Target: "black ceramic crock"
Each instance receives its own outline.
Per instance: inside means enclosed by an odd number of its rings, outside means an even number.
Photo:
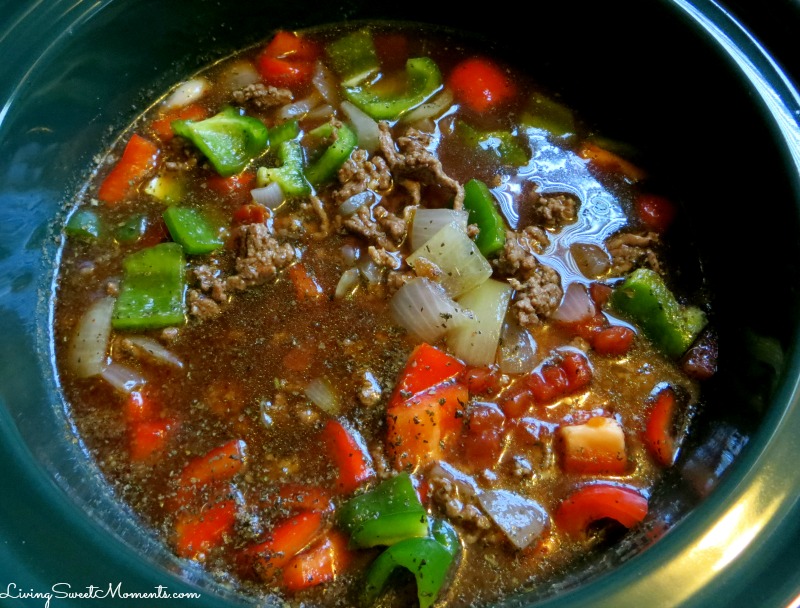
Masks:
[[[670,531],[657,541],[633,534],[617,548],[552,584],[502,605],[548,607],[795,607],[800,588],[800,438],[798,297],[800,249],[800,99],[783,68],[730,12],[711,0],[662,0],[526,3],[524,10],[498,4],[469,7],[457,1],[344,2],[184,0],[30,0],[5,3],[0,19],[0,607],[51,606],[201,606],[208,608],[246,605],[246,600],[210,582],[198,568],[174,558],[111,496],[72,434],[54,371],[50,319],[60,219],[98,152],[168,87],[207,63],[268,36],[273,31],[348,19],[380,18],[441,24],[477,35],[509,60],[525,67],[605,132],[636,145],[695,220],[699,232],[686,242],[686,273],[704,272],[720,336],[719,374],[707,384],[704,409],[671,477],[660,486],[653,500],[653,517],[670,524]],[[176,597],[183,593],[200,593],[200,599]]]

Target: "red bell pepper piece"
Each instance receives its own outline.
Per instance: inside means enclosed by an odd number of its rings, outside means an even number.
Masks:
[[[267,208],[257,203],[249,203],[243,205],[234,212],[233,219],[237,224],[257,224],[264,223],[267,218]]]
[[[308,510],[313,511],[328,512],[333,510],[334,506],[331,499],[331,493],[327,490],[321,487],[302,484],[292,484],[284,484],[279,490],[277,496],[278,504],[282,509],[295,510]]]
[[[416,395],[399,404],[389,407],[386,412],[388,453],[396,469],[413,471],[441,458],[443,454],[443,445],[462,427],[463,409],[469,398],[468,387],[458,382],[446,382]]]
[[[330,530],[327,534],[310,548],[291,559],[283,569],[282,576],[283,588],[290,592],[295,592],[334,580],[337,575],[348,567],[354,556],[354,552],[349,549],[347,536],[337,530]]]
[[[127,423],[134,423],[153,419],[157,417],[160,409],[160,405],[157,400],[150,391],[137,390],[130,393],[123,407],[123,414]]]
[[[323,289],[316,280],[309,272],[306,266],[302,263],[297,263],[290,266],[287,270],[287,275],[293,284],[295,293],[296,299],[301,302],[313,301],[321,299],[324,295]]]
[[[663,466],[672,466],[675,456],[675,441],[673,428],[676,406],[676,393],[670,386],[665,386],[658,391],[652,399],[652,403],[648,417],[644,434],[644,442],[651,455]]]
[[[189,462],[180,474],[177,484],[177,490],[174,498],[173,507],[178,508],[187,504],[200,489],[208,485],[229,480],[242,470],[246,462],[246,443],[241,440],[233,440],[229,442],[211,450],[204,455],[197,457]]]
[[[132,423],[130,429],[130,442],[129,449],[131,461],[136,462],[143,462],[148,461],[163,450],[177,426],[174,419],[158,419],[156,420],[141,420]]]
[[[157,164],[159,153],[158,147],[152,142],[137,134],[133,134],[127,144],[120,159],[105,178],[98,191],[98,198],[109,205],[115,205],[124,200],[131,192],[134,187],[140,183]]]
[[[293,32],[281,31],[276,34],[257,59],[258,69],[265,83],[279,87],[283,87],[295,90],[306,85],[310,82],[314,72],[314,63],[319,55],[319,49],[313,42],[298,35]]]
[[[233,531],[236,517],[236,503],[231,500],[225,500],[199,513],[182,513],[176,520],[174,528],[175,537],[174,541],[175,551],[179,556],[197,559],[206,551],[221,544],[227,535]]]
[[[587,528],[592,522],[604,519],[612,519],[629,528],[642,521],[648,512],[648,500],[638,492],[626,487],[602,483],[580,487],[560,503],[554,515],[555,524],[567,535],[579,538],[585,536]]]
[[[486,112],[513,99],[517,93],[517,87],[505,72],[496,64],[484,57],[468,58],[458,64],[451,73],[448,82],[456,97],[475,112]]]
[[[276,574],[277,569],[284,567],[294,556],[307,547],[319,537],[323,530],[324,524],[322,513],[317,511],[304,511],[278,523],[273,529],[266,540],[245,548],[239,555],[239,561],[242,566],[253,571],[263,580],[267,581],[272,580]]]
[[[185,106],[169,110],[156,119],[151,124],[151,128],[159,139],[165,143],[171,140],[174,136],[174,132],[171,125],[174,120],[203,120],[209,116],[209,111],[199,104],[193,103]]]
[[[462,361],[427,343],[420,343],[411,353],[401,374],[389,401],[388,408],[395,406],[420,393],[459,376],[465,369],[465,365]]]
[[[255,173],[248,171],[225,177],[215,173],[206,177],[206,183],[209,189],[222,196],[229,196],[239,193],[249,193],[255,181],[256,177]]]
[[[335,419],[330,419],[326,424],[322,432],[322,441],[338,471],[337,486],[340,492],[348,494],[356,490],[363,484],[375,477],[375,473],[370,457],[362,439],[355,429],[347,427],[341,422]]]
[[[630,182],[635,183],[646,178],[646,173],[637,166],[622,157],[591,142],[584,142],[578,151],[578,155],[582,158],[589,160],[592,165],[603,171],[621,174]]]
[[[605,416],[594,416],[584,423],[561,426],[558,430],[561,464],[565,472],[579,474],[595,474],[616,475],[625,473],[628,466],[624,431],[621,425],[615,419]]]

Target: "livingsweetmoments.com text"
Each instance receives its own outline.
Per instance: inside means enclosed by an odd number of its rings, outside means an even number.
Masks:
[[[159,585],[149,591],[127,591],[123,589],[122,582],[100,586],[90,585],[86,587],[75,589],[68,583],[54,583],[49,590],[24,589],[13,583],[9,583],[4,590],[0,588],[0,600],[31,600],[31,606],[38,605],[48,608],[57,608],[59,600],[107,600],[100,605],[106,607],[109,600],[134,600],[138,599],[153,600],[171,600],[200,599],[201,594],[196,592],[172,592],[165,586]],[[40,599],[42,603],[33,602]]]

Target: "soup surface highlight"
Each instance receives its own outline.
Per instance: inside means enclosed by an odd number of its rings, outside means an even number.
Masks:
[[[361,23],[296,32],[282,31],[178,84],[124,132],[78,195],[65,224],[53,330],[60,383],[81,443],[118,494],[180,558],[201,562],[211,575],[251,596],[278,594],[292,606],[483,606],[511,593],[544,584],[634,528],[660,530],[647,516],[652,489],[676,460],[706,380],[716,371],[716,343],[706,302],[676,276],[668,240],[683,220],[671,195],[660,191],[628,146],[600,135],[532,75],[450,32],[388,23]]]

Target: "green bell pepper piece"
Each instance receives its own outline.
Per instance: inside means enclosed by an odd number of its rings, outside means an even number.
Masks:
[[[292,140],[281,142],[278,148],[278,156],[282,163],[280,167],[269,168],[260,166],[257,172],[257,186],[262,187],[272,182],[278,182],[286,196],[304,196],[311,193],[311,187],[303,172],[304,158],[302,149],[299,142]]]
[[[336,40],[327,46],[325,50],[333,69],[341,79],[344,87],[351,87],[357,85],[379,71],[380,65],[377,53],[371,33],[366,28],[351,33]]]
[[[128,330],[145,330],[182,324],[185,320],[184,294],[186,287],[184,250],[180,244],[170,242],[143,249],[127,256],[123,261],[123,275],[112,318],[112,325],[115,329]]]
[[[212,226],[198,210],[187,207],[170,207],[163,212],[163,217],[172,239],[181,245],[186,253],[194,255],[210,253],[224,244]]]
[[[353,130],[343,124],[339,127],[335,127],[329,122],[322,125],[310,131],[309,135],[322,138],[334,138],[333,143],[327,147],[320,157],[308,166],[305,173],[307,179],[315,187],[333,179],[341,166],[346,162],[357,145],[357,137]]]
[[[432,526],[431,537],[406,539],[393,545],[380,554],[372,564],[366,576],[366,582],[363,598],[365,605],[373,605],[386,586],[392,574],[397,567],[405,568],[413,574],[416,580],[418,600],[420,608],[429,608],[437,599],[448,578],[454,560],[460,548],[457,535],[454,529],[443,521],[438,520]]]
[[[270,147],[273,148],[279,147],[283,142],[295,139],[300,135],[300,131],[299,122],[296,120],[291,120],[281,124],[270,128],[268,138]]]
[[[533,93],[527,109],[520,118],[523,126],[531,128],[542,129],[556,136],[568,135],[576,132],[575,119],[572,111],[562,104],[540,93]]]
[[[530,159],[529,154],[510,131],[497,130],[493,131],[479,131],[462,121],[458,121],[456,125],[457,131],[468,146],[481,150],[485,153],[491,155],[504,164],[518,167],[527,164]]]
[[[71,215],[66,224],[64,229],[66,234],[70,237],[86,241],[95,241],[99,239],[102,232],[102,223],[95,211],[87,208],[83,208],[76,211]]]
[[[356,497],[343,504],[338,513],[338,522],[350,535],[350,543],[352,547],[364,548],[382,545],[391,545],[408,538],[428,536],[428,520],[426,511],[413,486],[410,476],[406,471],[383,482],[374,489]]]
[[[695,306],[682,306],[675,298],[660,276],[652,269],[640,268],[631,273],[611,294],[609,302],[612,309],[627,315],[642,328],[645,334],[667,355],[674,358],[681,356],[692,344],[707,323],[705,313]]]
[[[493,196],[485,183],[476,179],[472,179],[464,185],[464,206],[469,212],[469,223],[475,223],[479,228],[479,233],[475,240],[476,245],[482,254],[487,258],[504,248],[506,237],[506,228],[504,219],[498,210]]]
[[[172,129],[176,134],[189,140],[204,154],[217,172],[225,178],[242,171],[250,161],[265,150],[268,142],[268,129],[259,119],[243,115],[235,108],[228,106],[214,116],[200,121],[188,120],[178,120],[171,123]]]
[[[380,82],[370,86],[344,87],[344,94],[347,99],[363,111],[376,120],[395,120],[404,113],[423,103],[440,90],[442,86],[442,75],[437,65],[432,59],[425,57],[408,59],[406,64],[407,90],[399,95],[389,94],[379,89]]]
[[[146,232],[148,225],[147,215],[139,214],[135,214],[116,227],[114,234],[116,241],[123,243],[132,243],[138,241]]]

